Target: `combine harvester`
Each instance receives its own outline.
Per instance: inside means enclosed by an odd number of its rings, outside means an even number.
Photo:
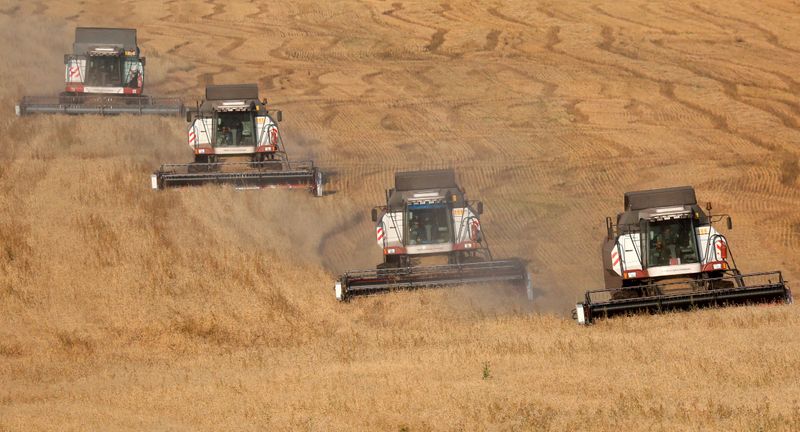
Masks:
[[[74,53],[65,55],[65,91],[58,96],[25,96],[15,107],[17,116],[45,113],[117,115],[121,114],[181,116],[184,111],[182,100],[175,98],[153,98],[143,95],[145,58],[140,56],[140,51],[136,39],[136,29],[100,28],[86,28],[78,27],[75,31]]]
[[[743,274],[737,268],[725,237],[714,228],[713,223],[726,219],[728,229],[732,229],[731,217],[727,215],[710,215],[711,205],[707,205],[708,214],[698,207],[693,187],[678,187],[645,191],[629,192],[624,195],[624,212],[619,214],[615,225],[610,218],[606,218],[607,236],[602,248],[606,289],[586,292],[584,302],[578,303],[573,317],[581,324],[589,324],[597,318],[640,312],[649,312],[763,302],[792,301],[791,293],[780,271]]]
[[[276,117],[272,117],[266,107],[266,101],[259,101],[257,84],[238,84],[234,85],[211,85],[206,88],[206,98],[196,109],[187,111],[186,120],[190,125],[187,132],[188,144],[194,155],[194,163],[162,165],[151,177],[152,189],[209,184],[231,184],[240,189],[250,189],[274,187],[299,188],[310,190],[317,198],[323,195],[324,178],[322,173],[311,161],[290,162],[285,151],[277,123],[282,120],[282,111],[275,111]]]
[[[403,172],[395,174],[395,188],[386,191],[386,206],[372,209],[372,219],[376,224],[377,244],[383,249],[384,262],[378,265],[376,270],[350,271],[341,276],[335,283],[336,300],[345,301],[351,297],[395,290],[477,283],[510,282],[525,285],[529,298],[533,298],[530,276],[523,261],[518,259],[494,260],[483,238],[479,217],[483,210],[482,202],[471,203],[466,199],[464,190],[457,185],[454,170],[435,170],[431,171]]]

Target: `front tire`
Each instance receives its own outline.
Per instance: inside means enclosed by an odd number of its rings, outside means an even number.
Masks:
[[[613,292],[611,296],[611,300],[622,300],[643,297],[645,292],[643,286],[627,286]]]
[[[70,92],[61,92],[59,95],[59,105],[75,105],[80,103],[80,99],[78,97],[76,93]]]
[[[191,173],[209,172],[213,171],[215,167],[208,164],[212,164],[216,161],[213,155],[195,155],[194,163],[189,164],[188,171]]]

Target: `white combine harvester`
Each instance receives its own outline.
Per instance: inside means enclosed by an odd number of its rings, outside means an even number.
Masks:
[[[378,246],[383,250],[384,261],[374,270],[350,271],[341,276],[335,284],[335,297],[342,302],[353,296],[403,289],[481,283],[511,282],[526,286],[529,298],[532,298],[532,287],[525,263],[520,259],[494,260],[484,240],[479,219],[484,207],[481,202],[469,203],[464,192],[456,183],[455,174],[451,169],[429,171],[403,172],[395,174],[395,188],[386,191],[386,205],[372,210],[372,220],[376,223],[375,232]]]
[[[186,164],[164,164],[151,177],[153,189],[214,183],[219,184],[231,184],[241,189],[275,187],[298,188],[310,190],[315,196],[322,196],[324,181],[322,172],[310,161],[290,162],[285,151],[278,124],[282,117],[282,111],[275,111],[275,117],[267,110],[266,101],[260,101],[257,84],[237,84],[233,85],[211,85],[207,87],[205,100],[196,109],[187,111],[187,143],[194,155],[194,162]]]
[[[652,312],[710,306],[782,301],[792,302],[791,292],[779,271],[743,274],[737,268],[725,236],[716,230],[713,223],[726,219],[728,229],[732,229],[731,216],[706,214],[697,204],[694,188],[688,186],[626,193],[624,197],[625,212],[618,214],[615,224],[607,217],[607,236],[603,246],[605,289],[586,292],[584,301],[577,304],[574,316],[579,323],[588,324],[599,317],[638,312]]]
[[[26,96],[16,106],[16,115],[21,116],[40,113],[87,114],[109,115],[124,114],[146,114],[180,116],[184,111],[182,100],[175,98],[153,98],[143,94],[145,73],[145,58],[140,56],[140,51],[137,45],[136,30],[116,28],[89,28],[77,27],[75,33],[75,40],[72,54],[65,55],[65,91],[58,96]]]

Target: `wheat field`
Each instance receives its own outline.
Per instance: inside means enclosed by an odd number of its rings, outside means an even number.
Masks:
[[[790,283],[800,276],[800,76],[800,3],[793,1],[453,1],[433,2],[358,0],[271,2],[234,1],[1,1],[0,6],[0,396],[0,431],[35,430],[598,430],[800,430],[800,319],[797,306],[777,305],[612,319],[581,329],[570,318],[570,310],[585,290],[602,286],[600,250],[605,218],[620,209],[624,191],[689,184],[720,213],[732,214],[731,248],[742,271],[782,270]],[[283,110],[282,134],[293,159],[312,159],[330,175],[330,194],[318,199],[297,191],[239,191],[213,186],[156,192],[149,189],[149,174],[161,163],[190,161],[182,118],[14,117],[13,104],[23,95],[54,94],[62,89],[63,61],[76,25],[135,27],[147,62],[146,93],[195,101],[208,83],[256,82],[272,106]],[[483,225],[495,256],[528,259],[535,282],[536,302],[509,287],[474,287],[395,293],[336,304],[332,282],[343,270],[373,267],[381,258],[368,216],[399,169],[455,167],[470,197],[485,202]]]

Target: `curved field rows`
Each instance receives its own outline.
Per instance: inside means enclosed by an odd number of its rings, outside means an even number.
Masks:
[[[569,321],[570,308],[586,289],[602,286],[600,250],[605,218],[620,210],[624,191],[690,184],[717,214],[731,213],[736,228],[728,234],[738,264],[744,271],[781,270],[790,282],[800,277],[800,4],[789,0],[714,2],[395,1],[261,2],[207,0],[68,3],[40,0],[0,5],[0,303],[0,430],[172,429],[337,430],[722,430],[799,430],[800,326],[796,306],[746,308],[613,320],[582,330]],[[198,99],[208,83],[256,82],[273,107],[284,111],[282,132],[293,159],[312,159],[329,174],[329,194],[320,200],[291,191],[237,191],[216,187],[155,193],[147,188],[149,173],[161,163],[188,161],[183,120],[143,118],[15,118],[11,107],[22,94],[53,94],[61,89],[62,63],[76,25],[136,27],[147,64],[147,93]],[[333,301],[332,282],[341,271],[374,266],[381,258],[368,212],[381,201],[397,170],[455,167],[470,197],[486,204],[483,226],[495,256],[528,259],[539,297],[530,305],[517,290],[500,287],[464,287],[451,290],[399,293],[338,304]]]

